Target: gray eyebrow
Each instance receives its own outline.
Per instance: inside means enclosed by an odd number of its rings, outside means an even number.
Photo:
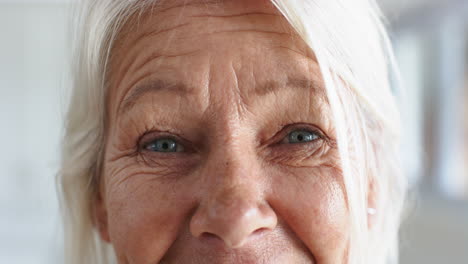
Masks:
[[[153,80],[136,86],[124,100],[121,105],[119,112],[124,113],[130,111],[143,96],[152,93],[157,93],[163,91],[167,91],[181,95],[185,95],[193,92],[193,90],[183,83],[179,82],[169,82],[161,80]],[[328,102],[325,92],[325,90],[321,83],[313,79],[295,78],[288,78],[286,85],[276,81],[268,81],[255,87],[253,91],[249,92],[249,95],[253,93],[254,95],[261,96],[276,92],[282,89],[293,88],[311,90],[313,94],[327,102]]]
[[[154,81],[147,82],[140,85],[136,86],[124,100],[121,105],[119,112],[123,113],[129,111],[137,102],[141,98],[146,95],[150,93],[156,93],[164,90],[182,95],[191,92],[191,91],[185,84],[181,83],[177,83],[160,80],[152,80]]]
[[[254,94],[260,96],[265,95],[269,93],[273,93],[279,90],[284,89],[284,87],[301,89],[312,90],[312,92],[318,96],[323,97],[323,99],[326,99],[324,86],[319,82],[313,79],[303,78],[288,78],[286,84],[274,81],[269,81],[262,84],[255,88]]]

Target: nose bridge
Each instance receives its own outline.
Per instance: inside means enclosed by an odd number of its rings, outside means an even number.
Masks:
[[[264,199],[264,193],[265,187],[262,182],[258,168],[255,162],[246,155],[242,155],[232,142],[223,147],[225,149],[213,153],[214,157],[207,165],[204,171],[205,185],[204,191],[197,209],[190,222],[190,228],[193,235],[202,240],[207,237],[215,237],[229,247],[240,247],[247,241],[250,236],[258,231],[263,231],[273,229],[276,225],[277,221],[276,216],[272,209]]]
[[[207,176],[215,178],[215,183],[225,185],[222,187],[232,190],[238,190],[240,185],[246,182],[255,180],[258,175],[256,163],[256,160],[249,147],[241,143],[237,144],[232,142],[232,139],[230,142],[226,142],[214,152],[212,162],[206,169]]]
[[[208,159],[205,168],[205,176],[214,177],[218,180],[227,181],[246,180],[256,175],[256,158],[253,140],[246,129],[246,125],[238,116],[233,109],[218,112],[217,122],[214,127],[209,149]]]
[[[232,214],[239,215],[239,213],[248,211],[250,207],[257,207],[263,196],[263,190],[259,187],[260,177],[253,157],[249,157],[249,150],[243,151],[231,141],[212,155],[216,157],[212,162],[205,170],[206,184],[206,191],[202,201],[211,211],[214,215],[228,215]]]

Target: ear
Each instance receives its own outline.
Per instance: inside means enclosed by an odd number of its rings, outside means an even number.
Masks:
[[[95,227],[98,231],[101,239],[106,242],[110,243],[110,238],[108,230],[108,225],[107,210],[105,202],[101,194],[101,190],[98,190],[98,192],[92,204],[93,223]]]
[[[367,203],[367,217],[368,229],[371,230],[374,226],[379,215],[379,211],[377,207],[378,195],[377,185],[375,181],[374,177],[370,177],[368,182]]]

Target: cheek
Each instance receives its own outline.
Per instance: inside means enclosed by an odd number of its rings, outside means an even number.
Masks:
[[[156,177],[154,173],[136,174],[129,176],[130,166],[119,174],[109,174],[106,184],[106,199],[108,214],[108,225],[110,238],[120,262],[125,263],[148,263],[160,259],[170,247],[191,210],[193,203],[186,186],[192,185],[171,179]]]
[[[349,216],[347,206],[346,198],[341,178],[340,172],[334,168],[326,167],[317,167],[315,168],[307,168],[295,169],[286,175],[283,173],[275,178],[274,189],[275,197],[272,201],[272,205],[289,226],[314,255],[318,263],[340,263],[345,257],[347,253],[347,246],[349,227]]]

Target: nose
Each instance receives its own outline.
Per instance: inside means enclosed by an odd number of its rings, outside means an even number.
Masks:
[[[200,204],[190,222],[190,230],[192,235],[202,240],[207,239],[221,240],[229,248],[237,248],[241,247],[253,236],[273,230],[277,224],[277,217],[274,211],[266,201],[262,201],[261,196],[256,189],[255,184],[240,184],[233,186],[224,187],[219,191],[215,191],[213,195],[208,195]]]

